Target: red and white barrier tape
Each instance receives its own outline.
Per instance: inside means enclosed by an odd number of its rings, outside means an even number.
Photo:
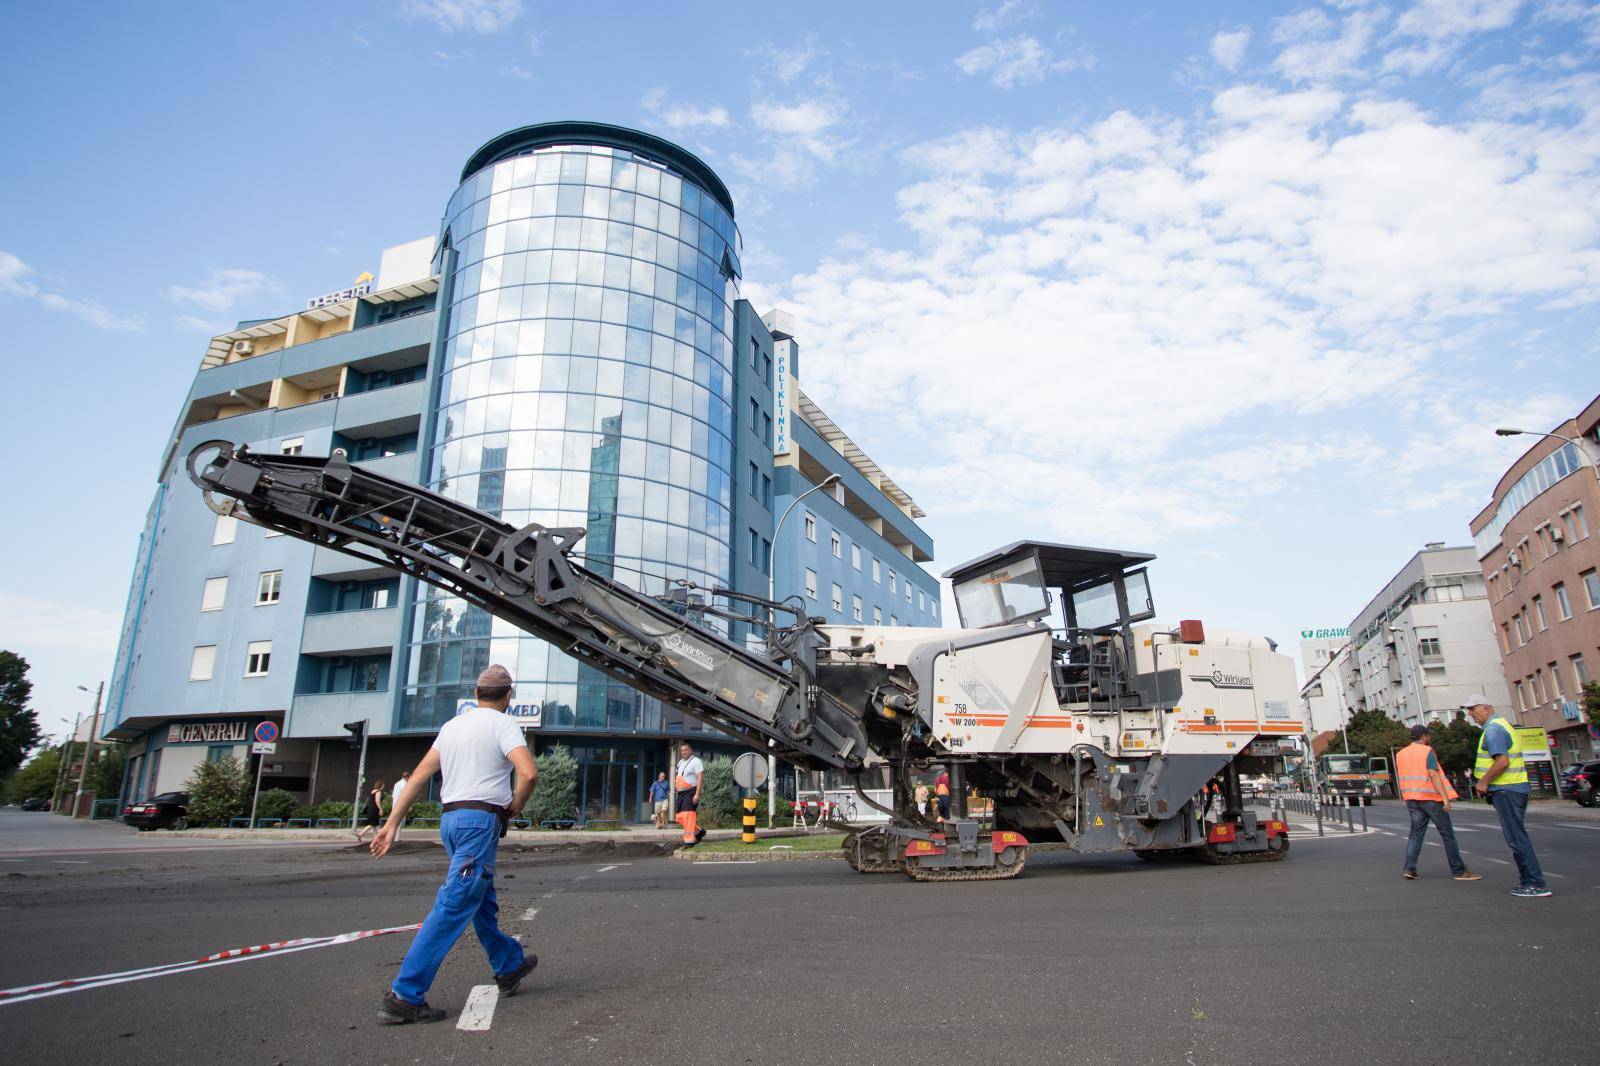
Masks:
[[[226,950],[193,960],[87,977],[61,980],[0,991],[0,1006],[79,991],[159,977],[259,958],[349,943],[378,936],[418,930],[420,923],[320,937],[308,937]]]

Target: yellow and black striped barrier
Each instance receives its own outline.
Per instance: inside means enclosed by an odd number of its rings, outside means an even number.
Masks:
[[[753,798],[744,798],[742,802],[744,807],[743,824],[741,839],[742,843],[753,844],[756,840],[756,816],[755,812],[758,804],[757,800]]]

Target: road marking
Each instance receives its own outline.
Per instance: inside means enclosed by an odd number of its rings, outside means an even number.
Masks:
[[[533,921],[539,910],[535,907],[528,907],[518,920],[521,921]]]
[[[1565,879],[1567,875],[1551,872],[1546,871],[1546,876]]]
[[[189,972],[200,969],[349,943],[368,938],[420,929],[421,922],[403,926],[352,932],[331,936],[302,938],[223,951],[195,960],[161,965],[82,978],[68,979],[0,990],[0,1006],[90,989]]]
[[[1505,865],[1511,865],[1510,861],[1491,857],[1489,861],[1494,862],[1498,864]]]
[[[499,993],[498,988],[495,984],[484,984],[473,987],[467,1001],[460,1014],[457,1025],[457,1030],[470,1031],[486,1031],[491,1028],[493,1016]]]
[[[89,860],[55,860],[56,864],[89,864]]]
[[[1563,827],[1588,830],[1593,831],[1600,831],[1600,826],[1570,823],[1556,823],[1556,825]]]
[[[604,873],[618,868],[622,866],[631,865],[630,863],[621,863],[617,864],[613,864],[602,867],[597,870],[596,873]]]

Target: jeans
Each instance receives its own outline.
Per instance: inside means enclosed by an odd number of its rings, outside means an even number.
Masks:
[[[470,921],[496,975],[514,972],[525,960],[520,944],[497,927],[498,906],[493,881],[499,834],[499,819],[491,813],[471,809],[444,813],[439,830],[450,865],[432,907],[408,951],[392,987],[398,997],[417,1006],[426,1002],[426,993],[446,955]]]
[[[1489,798],[1498,816],[1506,843],[1511,850],[1521,877],[1521,886],[1542,889],[1548,888],[1540,864],[1525,828],[1525,814],[1529,798],[1528,793],[1490,789]]]
[[[1461,855],[1449,813],[1439,801],[1405,800],[1410,819],[1410,829],[1405,856],[1404,870],[1415,874],[1418,859],[1423,847],[1428,823],[1432,822],[1440,836],[1452,874],[1457,876],[1468,871]]]

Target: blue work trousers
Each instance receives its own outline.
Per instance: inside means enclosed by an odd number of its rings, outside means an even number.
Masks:
[[[1511,850],[1521,878],[1520,886],[1541,889],[1548,888],[1541,867],[1525,827],[1525,814],[1530,795],[1524,792],[1490,789],[1489,798],[1498,816],[1506,843]]]
[[[1442,802],[1432,801],[1406,800],[1406,806],[1410,819],[1410,829],[1405,856],[1404,870],[1415,874],[1429,821],[1436,827],[1440,836],[1452,874],[1457,875],[1467,872],[1467,867],[1461,855],[1449,812],[1445,810]]]
[[[430,911],[408,951],[392,987],[398,997],[417,1006],[426,1002],[426,994],[444,959],[470,921],[496,976],[514,972],[525,960],[520,943],[500,930],[497,923],[498,907],[494,885],[494,874],[499,836],[499,818],[488,812],[462,809],[444,814],[439,831],[450,865]]]

